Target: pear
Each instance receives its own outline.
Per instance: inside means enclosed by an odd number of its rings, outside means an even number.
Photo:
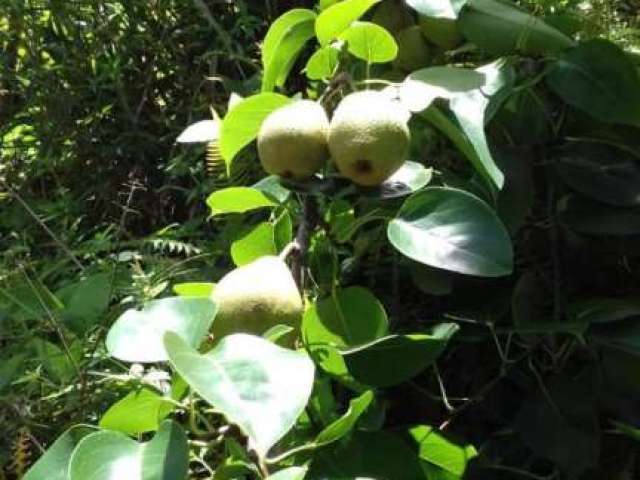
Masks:
[[[402,30],[396,35],[396,39],[398,46],[398,54],[393,65],[400,69],[408,72],[412,72],[429,65],[431,56],[430,52],[430,48],[422,34],[420,26],[416,25]]]
[[[398,33],[401,30],[410,26],[415,23],[414,18],[403,0],[385,0],[377,7],[371,20],[372,22],[381,26],[394,35]]]
[[[258,152],[261,163],[266,172],[286,178],[300,180],[310,177],[321,168],[328,157],[327,140],[327,134],[329,123],[325,110],[316,102],[309,100],[300,100],[273,111],[263,122],[259,131],[257,141]]]
[[[374,91],[360,91],[346,96],[335,110],[329,129],[329,147],[334,163],[342,175],[363,186],[374,186],[380,184],[398,170],[406,159],[409,150],[410,134],[407,123],[410,114],[385,93]]]
[[[218,312],[213,324],[213,333],[216,339],[232,333],[248,333],[260,335],[277,324],[286,324],[298,329],[301,321],[303,310],[301,295],[289,269],[285,262],[276,256],[264,256],[250,263],[237,268],[226,274],[216,285],[212,298],[218,306]]]
[[[454,19],[420,16],[419,21],[420,28],[424,37],[432,43],[445,49],[450,50],[458,46],[463,41],[463,37],[458,27],[457,23]]]

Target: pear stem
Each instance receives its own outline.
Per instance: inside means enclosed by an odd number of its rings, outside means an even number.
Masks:
[[[306,255],[309,248],[309,243],[311,235],[318,223],[319,217],[317,201],[313,195],[306,194],[301,197],[302,210],[295,240],[296,248],[292,250],[295,254],[292,260],[292,273],[295,281],[301,291],[304,289],[304,278],[303,274],[305,266]]]

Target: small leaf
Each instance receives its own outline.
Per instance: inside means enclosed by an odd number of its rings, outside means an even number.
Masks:
[[[465,37],[483,50],[493,54],[500,55],[516,52],[533,55],[540,55],[558,52],[574,45],[573,40],[543,21],[516,7],[513,3],[496,0],[469,0],[460,13],[459,20],[460,29]]]
[[[421,14],[425,16],[438,18],[457,19],[460,11],[467,2],[469,0],[407,0],[407,4]]]
[[[402,335],[393,335],[382,338],[368,344],[347,351],[342,354],[349,371],[356,380],[370,386],[381,387],[386,387],[402,383],[414,377],[434,362],[444,350],[450,337],[459,328],[455,325],[450,323],[451,327],[447,335],[435,336],[422,334]]]
[[[151,441],[144,443],[135,442],[121,432],[101,431],[88,435],[79,443],[71,458],[69,480],[111,480],[115,479],[140,480],[183,480],[187,477],[189,453],[186,434],[180,425],[170,421],[165,421]]]
[[[192,347],[198,347],[206,335],[213,321],[218,308],[214,302],[207,298],[189,297],[171,297],[146,303],[142,310],[129,309],[121,315],[111,328],[107,336],[106,343],[107,349],[112,356],[127,362],[153,362],[166,361],[167,357],[162,341],[165,332],[174,332],[187,341]]]
[[[274,241],[274,227],[268,222],[262,222],[253,228],[246,234],[231,244],[230,252],[233,260],[236,266],[240,266],[245,265],[263,256],[272,255],[277,255],[277,250]]]
[[[463,476],[470,460],[478,455],[476,449],[471,445],[461,446],[457,445],[446,438],[433,428],[429,426],[422,425],[410,429],[409,433],[418,445],[420,458],[447,471],[457,477]]]
[[[219,122],[216,120],[203,120],[192,124],[188,127],[180,134],[176,140],[179,143],[204,143],[218,140],[219,136]]]
[[[242,213],[257,209],[276,206],[277,204],[258,189],[251,187],[228,187],[214,192],[208,197],[206,203],[210,208],[213,215],[232,213]]]
[[[617,208],[596,202],[574,195],[570,195],[560,200],[558,208],[559,216],[563,223],[576,232],[587,235],[624,236],[640,235],[640,208]]]
[[[357,20],[373,6],[381,0],[344,0],[323,10],[316,20],[315,27],[316,35],[321,45],[325,46],[350,26],[353,22]]]
[[[430,187],[408,198],[394,219],[388,225],[387,235],[392,245],[409,258],[434,267],[466,274],[491,277],[511,274],[513,267],[513,253],[510,239],[506,230],[496,215],[486,203],[474,196],[461,190],[437,187]]]
[[[315,12],[307,9],[292,9],[282,15],[272,23],[265,37],[262,52],[262,60],[264,71],[262,82],[262,92],[271,91],[276,86],[282,86],[305,43],[314,36],[314,24],[316,17]]]
[[[132,392],[111,406],[102,417],[100,421],[100,427],[106,429],[123,432],[130,435],[158,430],[160,423],[173,409],[173,404],[161,395],[150,389],[143,388],[138,391]]]
[[[340,34],[339,38],[347,43],[347,48],[349,52],[356,57],[361,59],[368,63],[383,63],[392,61],[397,55],[398,51],[398,47],[395,40],[391,34],[382,27],[370,22],[355,22]]]
[[[366,391],[358,397],[351,400],[347,412],[341,417],[326,427],[319,433],[314,442],[318,446],[322,446],[327,445],[342,438],[351,432],[354,428],[357,421],[367,409],[373,400],[374,396],[372,391]]]
[[[314,376],[314,365],[305,353],[281,348],[262,338],[245,334],[235,334],[224,337],[213,350],[204,355],[199,354],[174,333],[167,333],[164,342],[172,365],[190,386],[209,403],[224,414],[230,422],[237,424],[249,438],[252,446],[263,458],[270,448],[288,432],[304,409],[311,393]]]
[[[185,283],[181,283],[173,285],[173,290],[177,295],[185,297],[210,297],[215,287],[215,283],[195,282],[189,282]]]
[[[269,92],[264,92],[243,99],[234,106],[227,114],[222,123],[220,135],[220,150],[228,168],[238,152],[255,139],[263,120],[273,111],[291,102],[289,98],[283,95]]]
[[[332,45],[328,45],[317,50],[308,60],[305,68],[305,72],[307,77],[312,80],[322,80],[327,79],[333,76],[339,64],[339,49]]]
[[[577,47],[566,52],[551,66],[546,78],[548,86],[567,103],[586,112],[603,122],[640,125],[640,76],[633,62],[622,49],[610,42],[600,39],[596,39],[581,44]]]
[[[89,434],[96,431],[96,427],[85,425],[75,425],[66,431],[61,435],[56,440],[27,472],[22,480],[70,480],[68,472],[72,454],[80,441]]]

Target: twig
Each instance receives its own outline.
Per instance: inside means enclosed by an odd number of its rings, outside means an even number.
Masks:
[[[305,194],[302,199],[302,211],[300,217],[300,221],[296,235],[295,242],[297,246],[292,261],[292,273],[297,285],[302,290],[304,286],[302,281],[304,281],[303,274],[305,266],[306,255],[309,248],[309,243],[311,235],[318,224],[319,213],[316,199],[311,194]]]

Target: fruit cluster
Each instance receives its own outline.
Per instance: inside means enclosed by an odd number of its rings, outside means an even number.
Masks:
[[[292,180],[302,180],[310,177],[321,169],[330,157],[340,173],[355,183],[364,186],[374,186],[382,183],[401,167],[409,154],[410,132],[408,126],[409,112],[384,92],[366,90],[349,94],[339,103],[330,122],[322,105],[310,100],[300,100],[276,110],[266,118],[259,131],[257,145],[261,164],[268,173]]]

